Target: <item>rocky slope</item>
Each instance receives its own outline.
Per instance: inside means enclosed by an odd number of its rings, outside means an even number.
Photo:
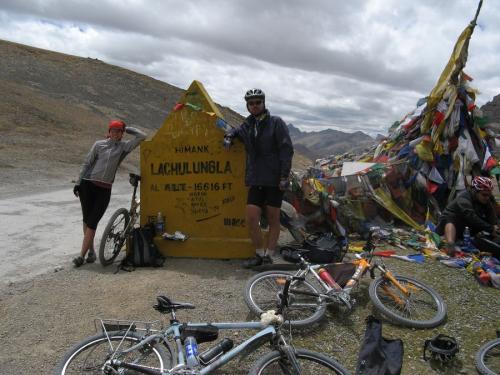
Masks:
[[[169,112],[184,91],[179,88],[143,75],[93,59],[67,55],[0,40],[0,135],[0,176],[3,182],[0,188],[0,193],[10,193],[69,184],[77,175],[81,161],[94,141],[105,136],[106,125],[110,118],[122,118],[129,124],[144,129],[149,135],[160,127]],[[122,173],[137,170],[139,154],[137,150],[125,160],[121,169]],[[239,125],[244,117],[230,109],[219,105],[226,120],[232,125]],[[309,159],[297,152],[293,167],[303,168],[311,163]]]
[[[488,117],[491,122],[500,123],[500,94],[497,94],[492,100],[481,107],[482,112],[483,111],[484,115]]]

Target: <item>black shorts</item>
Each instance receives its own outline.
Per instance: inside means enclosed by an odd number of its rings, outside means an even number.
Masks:
[[[268,206],[280,208],[284,192],[277,187],[265,186],[251,186],[248,192],[247,204],[252,204],[261,207]]]
[[[81,180],[79,196],[83,215],[83,221],[87,226],[88,228],[96,230],[98,223],[104,214],[109,204],[111,193],[111,189],[98,186],[88,180]]]

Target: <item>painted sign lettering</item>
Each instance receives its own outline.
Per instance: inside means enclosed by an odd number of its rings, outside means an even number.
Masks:
[[[207,161],[179,162],[173,162],[151,163],[150,168],[151,175],[161,175],[166,176],[196,174],[232,174],[231,162],[227,161],[223,162],[215,160],[211,160]]]

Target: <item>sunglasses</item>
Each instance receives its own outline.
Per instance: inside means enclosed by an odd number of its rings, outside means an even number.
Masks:
[[[248,104],[249,106],[260,105],[262,104],[262,100],[257,100],[259,101],[248,101]]]

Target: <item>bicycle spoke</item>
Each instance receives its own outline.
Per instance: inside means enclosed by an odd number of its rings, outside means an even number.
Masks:
[[[276,291],[276,292],[282,289],[282,287],[278,281],[279,279],[275,278],[277,279],[266,279],[265,281],[267,286],[271,288],[272,288],[272,290]]]
[[[436,305],[431,295],[417,285],[399,280],[401,286],[411,291],[409,296],[405,295],[402,291],[390,282],[386,282],[380,285],[380,292],[379,294],[381,302],[388,308],[394,311],[403,317],[415,320],[423,320],[428,318],[434,316],[436,309]]]
[[[325,309],[325,305],[317,295],[318,293],[314,287],[306,281],[294,281],[289,291],[288,300],[288,305],[283,315],[286,320],[292,321],[292,325],[299,326],[312,324],[320,319],[324,315]],[[270,309],[274,309],[278,306],[283,288],[285,284],[286,277],[292,275],[285,272],[275,271],[269,271],[261,275],[257,275],[254,281],[251,278],[246,287],[245,296],[245,300],[247,304],[257,316]]]
[[[493,347],[484,355],[483,360],[484,364],[492,371],[500,371],[500,345],[496,345],[498,346]]]

